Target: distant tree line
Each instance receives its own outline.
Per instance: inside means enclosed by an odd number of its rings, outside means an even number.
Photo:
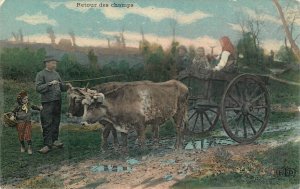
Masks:
[[[79,63],[75,56],[68,54],[64,54],[57,65],[57,71],[61,73],[62,78],[67,81],[74,80],[79,80],[117,75],[117,77],[111,77],[107,79],[92,81],[89,83],[95,83],[113,81],[125,81],[148,80],[159,81],[166,80],[170,77],[162,70],[166,70],[162,66],[164,59],[164,52],[162,48],[154,46],[151,50],[146,52],[145,56],[147,63],[145,64],[138,64],[130,67],[129,62],[125,60],[117,61],[112,61],[102,66],[98,65],[98,56],[96,56],[93,50],[90,50],[87,55],[89,61],[88,64],[83,64]],[[28,48],[3,48],[1,52],[0,63],[3,79],[8,79],[25,82],[33,82],[35,79],[36,73],[43,69],[44,67],[43,61],[47,53],[45,49],[43,48],[36,50]],[[78,85],[84,85],[88,82],[78,82]]]
[[[125,60],[111,62],[102,66],[97,63],[99,58],[92,48],[87,55],[89,62],[88,64],[80,64],[74,55],[64,54],[61,59],[57,69],[61,74],[64,80],[73,80],[86,79],[116,75],[123,75],[121,76],[101,80],[91,81],[89,82],[95,84],[100,82],[117,81],[134,81],[138,80],[165,81],[176,77],[177,72],[176,63],[178,42],[174,41],[171,44],[168,48],[164,50],[161,45],[149,42],[144,38],[140,43],[139,48],[144,60],[144,64],[139,64],[132,66]],[[29,48],[3,48],[1,51],[1,58],[0,56],[2,74],[4,79],[9,79],[21,81],[34,81],[36,73],[44,68],[44,66],[42,62],[46,55],[46,50],[43,48],[37,50],[33,50]],[[264,67],[271,66],[275,58],[279,60],[284,64],[292,63],[297,61],[296,57],[290,47],[282,46],[276,54],[272,53],[269,55],[265,55],[264,49],[256,46],[252,33],[244,33],[242,37],[238,42],[236,46],[238,57],[238,62],[241,66],[246,65],[249,67],[257,67],[258,65]],[[188,50],[188,54],[191,60],[195,54],[195,47],[191,46],[187,48]],[[77,82],[81,85],[84,85],[88,82]]]

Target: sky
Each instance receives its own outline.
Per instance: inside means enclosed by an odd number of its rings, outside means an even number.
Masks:
[[[240,23],[249,20],[258,20],[263,23],[260,35],[262,46],[268,51],[272,49],[276,50],[283,44],[285,35],[277,10],[271,0],[155,0],[109,0],[87,1],[66,1],[28,0],[24,1],[18,0],[0,0],[0,40],[13,40],[12,36],[12,32],[17,32],[21,28],[24,35],[24,41],[44,43],[51,43],[45,28],[52,27],[55,33],[57,43],[61,38],[70,39],[69,31],[75,32],[77,45],[82,46],[107,46],[107,37],[114,43],[114,36],[117,35],[124,29],[124,35],[127,46],[138,47],[138,43],[141,39],[141,27],[143,30],[146,38],[149,42],[161,44],[165,49],[169,46],[172,40],[172,26],[175,25],[176,37],[177,41],[186,46],[194,45],[195,47],[202,46],[207,49],[211,46],[216,46],[217,52],[220,46],[217,40],[223,36],[229,36],[235,44],[241,37],[241,30]],[[285,11],[287,6],[289,11],[292,12],[296,10],[300,13],[300,0],[278,0]],[[294,35],[300,34],[300,18],[295,20],[294,31]],[[128,4],[129,7],[112,7],[113,3],[120,4],[118,3]],[[96,4],[96,7],[87,7],[87,5]],[[295,43],[300,44],[300,36]],[[99,6],[107,3],[108,7]]]

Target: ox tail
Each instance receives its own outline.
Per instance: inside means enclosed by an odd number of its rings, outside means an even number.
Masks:
[[[184,102],[184,108],[183,115],[184,113],[183,122],[183,131],[185,134],[187,127],[188,129],[189,124],[188,117],[188,102],[189,94],[188,91],[185,95]]]
[[[181,88],[180,97],[179,95],[178,102],[178,107],[176,115],[177,127],[177,133],[176,144],[176,148],[179,149],[183,147],[184,137],[186,130],[188,118],[187,119],[188,103],[188,89],[184,88]]]
[[[181,85],[181,94],[178,100],[178,108],[177,112],[179,113],[181,118],[181,122],[180,126],[182,131],[185,132],[187,127],[188,127],[188,102],[189,94],[188,89],[185,85]]]

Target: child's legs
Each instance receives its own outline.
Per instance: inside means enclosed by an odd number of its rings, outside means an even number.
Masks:
[[[16,127],[18,134],[18,138],[21,144],[24,145],[24,137],[25,129],[26,125],[25,127],[25,122],[20,122],[22,123],[18,123],[16,126]]]
[[[31,133],[32,127],[31,122],[26,122],[24,132],[24,140],[27,141],[28,145],[31,145]]]

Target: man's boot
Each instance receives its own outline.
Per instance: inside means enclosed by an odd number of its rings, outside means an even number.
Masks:
[[[55,142],[54,140],[53,146],[60,148],[64,147],[63,146],[63,143],[57,140]]]
[[[45,154],[49,152],[50,150],[51,149],[47,146],[45,146],[37,152],[44,154]]]

